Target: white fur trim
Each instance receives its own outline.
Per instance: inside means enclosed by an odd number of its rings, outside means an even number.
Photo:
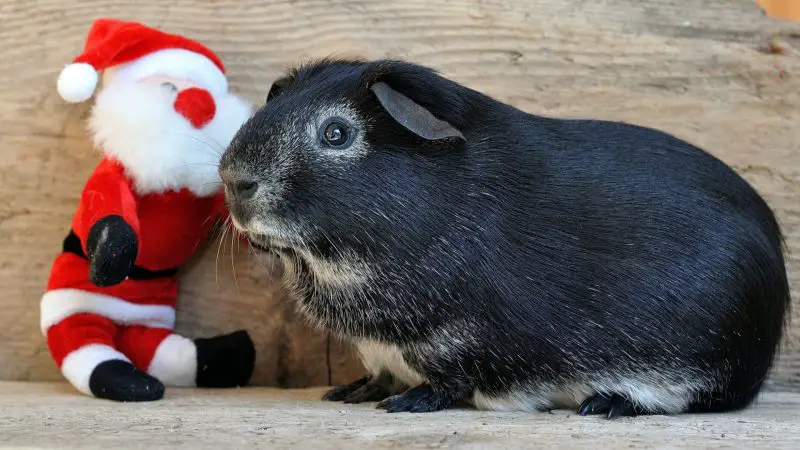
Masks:
[[[213,94],[218,95],[226,93],[228,89],[227,79],[222,71],[208,58],[204,55],[183,49],[164,49],[146,55],[138,59],[117,66],[116,76],[132,81],[138,80],[153,75],[162,75],[191,80],[205,87]]]
[[[85,101],[91,97],[98,83],[98,74],[94,67],[86,63],[74,63],[65,66],[59,75],[57,82],[57,90],[59,94],[65,101],[75,103]]]
[[[164,339],[159,345],[146,372],[158,379],[167,386],[182,387],[192,387],[196,386],[197,362],[197,351],[195,343],[190,339],[176,334],[172,334]]]
[[[40,326],[43,334],[46,334],[49,327],[72,315],[79,313],[91,313],[106,317],[119,325],[141,325],[173,329],[175,322],[175,311],[173,307],[164,305],[143,305],[131,303],[111,296],[74,289],[57,289],[45,293],[41,299]]]
[[[200,197],[217,193],[221,185],[218,173],[218,165],[221,155],[239,128],[251,116],[251,107],[235,95],[228,93],[214,95],[216,113],[211,122],[201,129],[196,129],[182,116],[173,109],[174,95],[157,86],[127,81],[116,76],[98,94],[89,124],[97,147],[113,158],[121,162],[139,194],[160,193],[187,188]]]
[[[65,378],[79,391],[87,395],[93,395],[89,386],[89,382],[92,372],[100,363],[111,360],[121,360],[129,362],[131,361],[121,353],[109,346],[102,344],[89,344],[71,352],[63,360],[61,366],[61,371]]]

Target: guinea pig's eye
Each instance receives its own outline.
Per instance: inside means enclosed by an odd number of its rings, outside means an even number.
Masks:
[[[168,92],[173,93],[177,92],[177,88],[173,83],[167,82],[163,82],[160,86]]]
[[[352,128],[342,119],[337,118],[326,121],[321,128],[321,138],[324,144],[333,147],[343,147],[350,143],[354,134]]]

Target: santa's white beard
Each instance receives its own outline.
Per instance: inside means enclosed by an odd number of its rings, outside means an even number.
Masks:
[[[217,169],[221,155],[239,128],[251,116],[251,107],[241,99],[230,93],[214,97],[216,113],[212,121],[201,129],[194,128],[187,119],[175,111],[173,105],[175,94],[169,94],[161,86],[121,81],[112,81],[98,94],[89,123],[96,147],[123,165],[137,192],[142,195],[186,188],[199,196],[209,196],[221,188]]]

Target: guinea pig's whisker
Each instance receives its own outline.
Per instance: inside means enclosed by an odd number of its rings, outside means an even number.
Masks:
[[[176,136],[186,137],[195,141],[201,144],[206,147],[205,154],[217,157],[221,157],[222,153],[226,150],[220,144],[211,138],[206,134],[204,134],[211,142],[186,133],[175,133]]]
[[[200,130],[196,130],[196,132],[203,135],[205,139],[202,139],[193,134],[181,133],[176,133],[177,135],[184,136],[188,137],[199,142],[203,144],[207,147],[214,150],[221,151],[225,151],[225,146],[224,146],[204,131]]]
[[[234,250],[234,242],[238,240],[235,230],[234,232],[229,233],[231,238],[230,257],[234,282],[237,292],[237,296],[241,296],[241,292],[239,287],[235,269]]]
[[[204,189],[207,187],[213,186],[217,186],[221,187],[223,184],[222,182],[218,181],[214,181],[212,182],[208,182],[200,184],[199,187],[203,188]]]
[[[210,220],[214,217],[214,214],[212,213],[202,222],[201,223],[201,227],[203,226]]]
[[[213,144],[217,147],[214,149],[224,152],[226,147],[226,146],[223,145],[213,137],[203,130],[199,130],[200,133],[204,135],[207,139],[207,143],[209,144]]]
[[[197,162],[195,163],[189,163],[183,164],[183,167],[198,166],[208,166],[215,167],[215,168],[219,166],[219,164],[210,162]]]
[[[222,225],[218,223],[219,224],[215,224],[210,233],[209,237],[209,241],[212,242],[220,237]]]
[[[222,181],[218,180],[212,180],[214,181],[209,181],[202,184],[202,186],[218,185],[222,185],[223,184]]]
[[[254,245],[258,245],[251,241],[249,237],[245,236],[248,242],[248,247],[255,258],[261,266],[263,268],[269,273],[271,273],[274,271],[276,262],[275,258],[270,258],[270,263],[268,268],[266,264],[264,264],[263,260],[260,256],[255,250]]]
[[[224,223],[218,245],[215,262],[215,280],[218,288],[219,286],[219,256],[221,248],[226,236],[229,231],[231,226],[232,226],[230,217],[228,217]]]

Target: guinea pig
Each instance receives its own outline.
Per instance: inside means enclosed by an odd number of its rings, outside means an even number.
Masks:
[[[298,66],[271,85],[267,103],[241,128],[223,155],[219,168],[234,226],[257,247],[276,253],[282,259],[284,283],[296,298],[299,311],[315,325],[353,343],[370,375],[328,391],[324,399],[353,403],[375,401],[388,412],[431,412],[465,402],[480,409],[540,411],[570,406],[583,415],[617,416],[731,411],[748,407],[757,395],[776,357],[790,301],[781,230],[769,206],[745,180],[714,156],[667,133],[635,125],[601,120],[566,120],[529,114],[446,78],[430,68],[398,60],[369,61],[326,59]]]

